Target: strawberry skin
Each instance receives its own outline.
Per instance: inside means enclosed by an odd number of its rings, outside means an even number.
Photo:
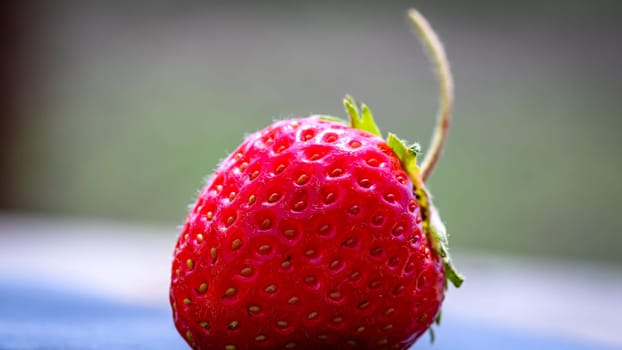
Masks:
[[[443,259],[426,229],[427,213],[400,158],[383,139],[372,133],[313,116],[303,119],[279,121],[249,136],[219,167],[209,179],[185,221],[174,252],[170,296],[176,328],[193,349],[406,349],[429,328],[439,313],[446,285]]]

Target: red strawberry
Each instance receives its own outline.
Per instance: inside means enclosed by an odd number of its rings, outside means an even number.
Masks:
[[[430,327],[439,314],[447,278],[459,286],[461,280],[448,260],[444,228],[431,204],[416,162],[416,153],[393,135],[383,140],[367,107],[362,105],[362,116],[351,98],[346,98],[345,105],[351,119],[350,127],[330,117],[314,116],[302,119],[280,121],[248,137],[219,167],[209,179],[184,224],[174,254],[170,295],[175,324],[190,346],[196,349],[355,349],[405,349]]]

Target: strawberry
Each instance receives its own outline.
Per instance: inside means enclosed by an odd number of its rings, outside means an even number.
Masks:
[[[326,116],[313,116],[301,119],[279,121],[247,137],[239,147],[222,162],[201,191],[184,224],[174,251],[170,297],[176,327],[193,349],[205,349],[404,349],[413,344],[440,316],[440,309],[448,279],[458,287],[462,280],[451,264],[447,249],[445,230],[423,181],[437,160],[430,157],[422,170],[416,165],[417,147],[410,147],[391,133],[384,141],[367,105],[358,106],[350,96],[344,102],[351,124]],[[415,29],[423,28],[423,38],[430,36],[425,20],[413,18]],[[438,119],[448,121],[449,112]]]

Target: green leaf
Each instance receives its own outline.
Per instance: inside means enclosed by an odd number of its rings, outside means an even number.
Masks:
[[[363,130],[371,133],[377,136],[382,137],[381,133],[373,118],[373,116],[369,108],[364,103],[361,107],[362,111],[360,113],[356,103],[356,101],[349,95],[345,95],[343,102],[344,106],[350,118],[351,126],[356,129]]]

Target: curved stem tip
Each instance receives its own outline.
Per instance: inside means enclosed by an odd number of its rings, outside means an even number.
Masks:
[[[453,104],[453,78],[444,48],[439,38],[423,15],[415,9],[408,10],[408,19],[430,58],[434,66],[439,86],[439,104],[435,129],[429,148],[424,156],[421,166],[421,174],[424,182],[428,179],[440,157],[447,135],[450,124]]]

